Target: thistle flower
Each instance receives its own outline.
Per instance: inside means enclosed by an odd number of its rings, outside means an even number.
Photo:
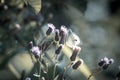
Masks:
[[[101,60],[98,64],[102,69],[106,70],[109,66],[109,65],[114,63],[114,60],[113,59],[109,59],[106,57],[102,59]]]
[[[79,60],[75,63],[74,63],[72,67],[73,69],[77,69],[82,63],[83,65],[83,60],[81,59]]]
[[[82,49],[80,47],[76,46],[75,46],[72,54],[70,58],[71,61],[75,61],[76,57],[80,51]]]
[[[49,23],[48,26],[48,30],[46,32],[47,37],[49,35],[54,31],[55,27],[53,24]]]
[[[64,44],[67,36],[68,32],[67,28],[65,26],[61,26],[60,32],[60,36],[61,38],[59,42],[59,44]]]
[[[37,58],[39,58],[41,53],[41,49],[40,51],[38,46],[35,46],[31,48],[31,51],[33,55]]]
[[[67,35],[68,33],[68,31],[66,27],[62,25],[60,29],[60,36],[62,37]]]

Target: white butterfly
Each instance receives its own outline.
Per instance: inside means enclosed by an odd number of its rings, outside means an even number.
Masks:
[[[73,47],[81,44],[81,42],[79,36],[77,35],[73,32],[71,31],[73,30],[69,29],[68,34],[67,40],[66,41],[66,45],[71,48],[73,48]]]

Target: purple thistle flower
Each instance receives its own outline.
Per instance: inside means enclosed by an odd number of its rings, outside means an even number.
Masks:
[[[31,48],[31,51],[33,55],[37,58],[39,58],[41,53],[41,49],[40,51],[38,46],[35,46]]]
[[[66,27],[62,25],[60,29],[60,36],[62,37],[67,35],[68,33],[68,31]]]
[[[109,66],[109,65],[114,63],[114,60],[113,59],[109,59],[106,57],[105,57],[102,59],[101,60],[98,64],[103,70],[106,70]]]
[[[54,31],[55,27],[53,24],[49,23],[48,26],[48,30],[46,32],[47,37],[49,35]]]
[[[59,44],[64,44],[67,36],[68,35],[68,31],[66,27],[62,25],[60,29],[60,34],[61,40],[60,38]]]

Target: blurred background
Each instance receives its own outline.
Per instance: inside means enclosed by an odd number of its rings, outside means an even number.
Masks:
[[[27,49],[27,43],[30,41],[34,41],[37,43],[41,38],[40,33],[42,32],[41,29],[45,24],[50,23],[54,24],[59,29],[61,25],[65,25],[67,27],[72,29],[80,38],[82,42],[81,49],[82,47],[82,49],[79,55],[82,58],[89,69],[91,71],[97,67],[98,67],[98,63],[100,59],[105,57],[112,58],[115,60],[114,64],[109,67],[106,71],[104,71],[97,75],[95,75],[96,79],[97,80],[115,80],[115,76],[118,71],[119,71],[120,59],[120,0],[58,0],[35,0],[35,2],[32,2],[32,0],[0,0],[0,80],[23,80],[20,75],[27,73],[27,77],[28,76],[32,75],[32,71],[34,66],[32,62],[31,58]],[[82,80],[87,80],[84,76]],[[78,78],[78,80],[80,79],[82,78]]]

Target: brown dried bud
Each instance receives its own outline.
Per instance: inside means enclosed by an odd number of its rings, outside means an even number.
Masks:
[[[60,53],[62,49],[62,45],[60,45],[57,49],[56,51],[55,49],[55,54],[59,54]]]
[[[82,63],[83,65],[83,60],[81,59],[79,60],[75,63],[74,63],[72,67],[73,69],[77,69]]]
[[[55,34],[55,41],[59,41],[59,31],[60,30],[56,29]]]
[[[82,49],[79,47],[75,46],[75,47],[72,54],[70,58],[71,61],[75,61],[76,57],[80,51]]]

